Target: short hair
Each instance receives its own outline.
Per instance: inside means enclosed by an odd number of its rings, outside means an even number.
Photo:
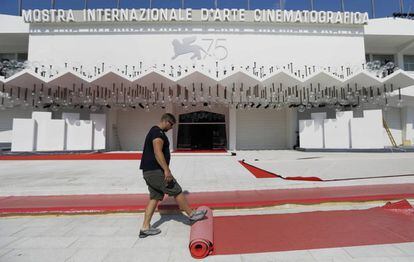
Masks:
[[[174,123],[174,124],[176,123],[176,119],[174,115],[170,113],[166,113],[162,115],[161,120],[162,121],[169,121]]]

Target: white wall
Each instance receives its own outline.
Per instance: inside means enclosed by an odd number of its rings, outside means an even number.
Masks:
[[[321,113],[311,113],[311,120],[299,120],[299,132],[300,140],[299,146],[302,148],[324,148],[325,146],[324,141],[325,143],[324,136],[324,121],[327,117],[327,112]]]
[[[38,128],[37,128],[36,151],[64,151],[65,133],[65,120],[59,120],[55,119],[53,120],[42,120],[40,121],[36,120]]]
[[[291,149],[296,145],[298,146],[298,140],[299,132],[298,134],[299,128],[298,113],[297,108],[287,108],[285,109],[286,115],[286,137],[287,141],[286,148]]]
[[[151,127],[158,124],[161,117],[165,110],[161,108],[157,109],[153,109],[149,112],[147,112],[142,109],[138,109],[129,111],[125,111],[119,110],[117,113],[117,120],[116,125],[120,146],[119,150],[128,151],[142,151],[146,135]],[[116,139],[116,136],[114,135],[113,139]]]
[[[301,64],[334,66],[345,65],[360,65],[365,59],[363,31],[363,26],[316,25],[254,24],[203,23],[202,27],[199,23],[181,24],[175,23],[167,24],[161,23],[153,24],[149,23],[129,24],[104,24],[40,25],[32,24],[29,48],[29,60],[36,61],[43,61],[48,57],[54,63],[63,66],[64,62],[76,62],[86,65],[96,65],[104,62],[122,67],[126,65],[137,65],[139,61],[145,61],[146,66],[156,64],[191,65],[197,63],[214,65],[216,60],[224,57],[227,49],[227,58],[223,60],[223,64],[250,65],[256,62],[260,65],[283,65],[291,62],[297,65]],[[185,37],[197,37],[193,45],[197,45],[209,52],[211,56],[206,55],[199,61],[190,59],[192,54],[182,55],[173,60],[174,52],[172,44],[173,40],[182,41]]]
[[[36,132],[36,121],[33,119],[21,119],[15,118],[13,121],[12,142],[12,146],[11,151],[31,151],[35,150]]]
[[[350,146],[354,149],[379,149],[384,148],[383,132],[384,128],[382,123],[383,115],[382,111],[377,109],[378,110],[364,110],[363,117],[358,117],[350,119],[351,133],[350,131],[352,145]]]
[[[403,127],[403,136],[404,140],[408,140],[411,145],[414,145],[414,107],[408,107],[403,109],[402,119]]]
[[[91,150],[93,147],[93,125],[92,121],[88,120],[75,120],[73,121],[66,121],[66,137],[65,150]]]
[[[402,109],[398,108],[391,107],[386,110],[383,110],[383,116],[385,119],[392,135],[397,145],[401,145],[402,143],[402,129],[401,114],[401,110]],[[385,127],[384,130],[384,142],[385,146],[392,146],[392,144],[386,132]]]
[[[93,138],[92,149],[95,150],[101,150],[106,149],[107,128],[107,118],[105,114],[92,114],[91,113],[90,118],[93,123]]]
[[[15,108],[17,109],[12,109],[0,110],[0,143],[11,143],[12,139],[13,118],[21,118],[25,119],[27,118],[31,118],[32,113],[33,109],[27,109]],[[37,110],[35,111],[39,111],[41,110]]]
[[[237,110],[237,140],[236,144],[238,149],[287,149],[286,122],[286,114],[285,110],[275,111],[277,110],[257,109],[253,109],[249,110]]]

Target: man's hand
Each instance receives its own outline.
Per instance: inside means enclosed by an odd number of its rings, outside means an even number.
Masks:
[[[168,169],[164,171],[164,173],[165,179],[164,179],[166,183],[168,183],[172,181],[174,177],[172,175],[170,170]]]

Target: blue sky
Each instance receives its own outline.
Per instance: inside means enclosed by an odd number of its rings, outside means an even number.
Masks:
[[[375,0],[376,11],[376,17],[380,17],[391,16],[393,12],[399,12],[399,0]],[[344,0],[345,8],[348,11],[367,11],[372,18],[371,5],[371,0]],[[314,0],[314,10],[322,10],[341,11],[341,0]],[[310,0],[283,0],[284,9],[301,10],[311,10]],[[279,0],[250,0],[250,9],[256,9],[279,8]],[[55,0],[56,8],[71,9],[83,9],[85,0]],[[0,0],[0,13],[11,14],[16,15],[18,11],[18,0]],[[31,9],[35,8],[42,9],[49,9],[51,5],[51,0],[22,0],[24,9]],[[218,8],[243,8],[247,9],[247,0],[217,0]],[[146,8],[150,7],[150,0],[120,0],[121,8]],[[214,8],[215,0],[185,0],[185,7],[194,8]],[[181,7],[182,0],[152,0],[152,7],[167,8],[177,8]],[[117,0],[88,0],[88,8],[111,8],[116,7]],[[414,12],[414,0],[404,0],[404,12]]]

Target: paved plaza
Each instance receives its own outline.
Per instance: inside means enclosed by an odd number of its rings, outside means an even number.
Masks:
[[[238,151],[236,156],[224,155],[183,155],[175,154],[171,161],[171,169],[173,174],[185,190],[193,192],[268,189],[297,188],[313,187],[358,185],[414,183],[414,177],[405,177],[370,179],[335,182],[288,181],[277,179],[257,179],[237,161],[243,159],[257,166],[284,176],[317,176],[325,178],[338,178],[384,176],[406,174],[414,174],[414,153],[315,153],[284,150],[276,151]],[[147,193],[147,187],[139,169],[139,161],[133,160],[85,160],[45,161],[38,160],[34,161],[0,161],[0,196],[19,195],[59,195],[82,194],[108,194]]]
[[[110,214],[9,216],[0,218],[0,261],[127,261],[194,261],[188,249],[190,230],[190,226],[186,217],[179,214],[156,214],[152,222],[163,231],[160,235],[143,239],[138,238],[139,229],[143,219],[143,213],[108,213]],[[223,191],[337,186],[414,183],[414,177],[374,178],[370,177],[406,174],[414,174],[414,153],[315,153],[291,151],[238,151],[236,156],[218,155],[196,155],[190,156],[174,155],[171,164],[173,174],[185,189],[190,192]],[[81,160],[77,161],[0,161],[0,196],[68,195],[81,194],[123,194],[147,192],[147,188],[138,169],[139,161],[129,160],[106,160],[94,161]],[[204,261],[384,261],[414,261],[414,242],[390,244],[290,251],[232,255],[217,255],[206,257]],[[262,208],[231,210],[214,210],[214,216],[276,214],[306,212],[321,210],[344,210],[365,209],[384,205],[386,201],[374,201],[370,202],[338,203],[327,203],[315,205],[286,205]],[[257,166],[284,176],[317,176],[327,178],[368,177],[367,179],[331,182],[290,181],[273,178],[258,179],[237,162],[243,159]]]

